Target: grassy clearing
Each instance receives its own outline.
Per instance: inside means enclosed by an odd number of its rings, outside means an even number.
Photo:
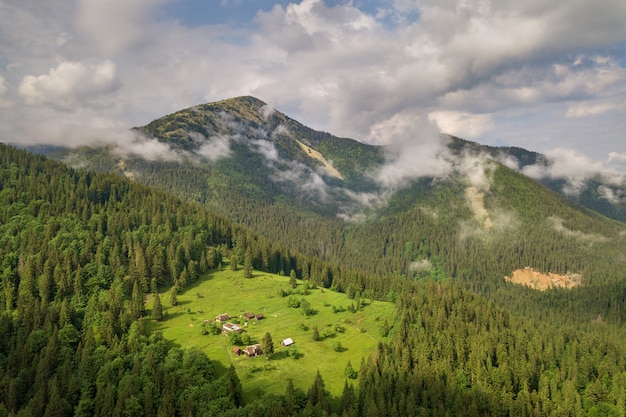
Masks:
[[[395,315],[394,304],[369,300],[361,301],[365,305],[354,314],[348,310],[351,304],[357,304],[344,294],[324,289],[309,289],[308,294],[302,295],[306,285],[300,280],[294,290],[289,285],[289,277],[263,273],[255,271],[253,278],[244,278],[243,270],[233,271],[224,269],[205,275],[178,295],[178,306],[172,306],[167,293],[161,294],[166,319],[160,323],[149,321],[148,330],[161,332],[166,339],[176,346],[185,348],[196,347],[203,349],[215,365],[218,372],[224,372],[231,364],[235,366],[243,387],[245,400],[250,400],[267,393],[284,394],[288,379],[292,379],[296,388],[308,389],[319,369],[327,388],[334,397],[340,395],[346,378],[344,373],[348,360],[357,371],[362,357],[368,357],[382,338],[379,329],[385,319],[392,325]],[[253,358],[235,355],[227,335],[202,335],[202,325],[205,320],[213,321],[216,315],[226,313],[237,319],[253,343],[261,343],[266,331],[271,334],[275,351],[268,361],[264,356]],[[306,300],[315,314],[305,316],[300,308],[292,308],[288,306],[289,297]],[[293,338],[295,348],[298,354],[296,358],[287,354],[290,348],[279,345],[282,339]],[[242,317],[245,312],[263,314],[265,318],[259,321],[247,321]],[[320,340],[313,341],[314,327],[318,329]],[[338,343],[342,346],[340,352],[333,349]],[[281,291],[293,293],[284,297],[280,295]],[[151,309],[151,301],[147,302],[147,309]]]

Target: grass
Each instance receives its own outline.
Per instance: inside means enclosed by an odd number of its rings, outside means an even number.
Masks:
[[[231,364],[235,366],[243,388],[245,401],[249,401],[265,394],[283,394],[290,378],[296,387],[306,391],[311,385],[319,369],[327,389],[335,398],[341,394],[346,378],[344,373],[348,360],[357,371],[362,358],[367,358],[375,349],[381,338],[379,328],[385,319],[391,324],[395,316],[395,306],[390,303],[367,300],[363,301],[364,307],[353,313],[348,310],[350,305],[357,303],[344,294],[325,289],[308,289],[308,294],[302,295],[306,285],[300,280],[294,290],[289,285],[289,277],[275,275],[255,271],[252,278],[244,278],[243,270],[235,271],[225,269],[209,273],[179,293],[177,306],[172,306],[167,292],[162,294],[161,298],[166,318],[161,322],[148,321],[148,332],[160,332],[172,345],[184,348],[197,347],[203,350],[213,362],[218,373],[224,372]],[[263,356],[252,358],[235,355],[226,335],[202,335],[202,325],[206,319],[212,322],[216,315],[226,313],[238,320],[252,343],[261,343],[266,331],[271,334],[275,350],[268,360]],[[288,307],[289,296],[306,299],[314,313],[308,316],[302,315],[302,309]],[[290,348],[281,346],[279,341],[292,337],[297,354],[296,358],[287,354]],[[265,320],[246,322],[242,316],[246,312],[265,315]],[[313,341],[314,326],[318,329],[320,340]],[[280,290],[293,293],[284,297],[280,295]],[[338,343],[342,346],[340,351],[332,350]],[[151,301],[147,302],[147,309],[151,309]]]

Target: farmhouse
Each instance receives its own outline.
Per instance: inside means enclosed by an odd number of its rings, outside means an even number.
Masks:
[[[264,319],[264,315],[262,314],[258,314],[254,316],[254,319],[258,321],[259,320],[260,320]]]
[[[256,345],[251,345],[246,347],[244,350],[244,354],[248,357],[255,357],[262,354],[262,349],[260,344],[254,344]]]
[[[254,313],[246,312],[245,314],[244,312],[244,317],[248,320],[250,320],[254,318],[255,318],[255,314]]]
[[[239,325],[228,322],[222,325],[222,331],[223,333],[234,332],[240,332],[242,329]]]
[[[281,343],[282,346],[289,346],[293,344],[294,344],[294,342],[292,338],[288,338],[281,341]]]
[[[215,317],[215,321],[218,322],[223,322],[229,320],[230,320],[231,317],[227,314],[223,313],[225,314],[221,314]]]

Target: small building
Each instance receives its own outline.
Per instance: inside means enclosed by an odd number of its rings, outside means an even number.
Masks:
[[[263,314],[258,314],[254,316],[254,319],[258,321],[259,320],[261,320],[265,318]]]
[[[254,344],[256,345],[251,345],[246,347],[244,350],[244,354],[248,357],[254,357],[258,356],[262,354],[262,348],[260,344]]]
[[[230,320],[231,317],[227,314],[223,313],[225,314],[221,314],[215,317],[215,321],[218,322],[223,322],[229,320]]]
[[[240,332],[242,329],[239,325],[228,322],[222,325],[222,331],[223,333],[236,332]]]
[[[238,347],[234,347],[233,349],[233,353],[237,356],[239,356],[243,354],[243,350],[242,349]]]
[[[294,344],[294,342],[292,338],[289,338],[282,340],[281,343],[282,346],[289,346]]]
[[[244,318],[248,319],[246,320],[250,320],[254,318],[255,318],[255,314],[253,313],[248,312],[244,313]]]

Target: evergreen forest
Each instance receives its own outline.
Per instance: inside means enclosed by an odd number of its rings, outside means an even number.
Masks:
[[[106,150],[84,150],[96,171],[72,168],[60,162],[0,144],[0,416],[622,416],[626,415],[626,243],[626,226],[582,207],[496,162],[488,166],[493,185],[485,192],[484,204],[493,216],[493,233],[486,233],[467,205],[463,180],[436,181],[425,178],[398,192],[389,204],[358,222],[346,222],[335,216],[337,208],[320,207],[286,191],[287,185],[269,180],[268,167],[244,146],[232,148],[238,161],[223,160],[211,165],[135,159],[126,162],[137,174],[132,180],[121,175],[118,161]],[[268,395],[244,403],[240,379],[234,368],[218,371],[202,349],[171,346],[158,332],[147,332],[146,321],[161,321],[159,293],[182,290],[208,272],[219,267],[224,259],[256,270],[295,276],[319,287],[345,292],[349,298],[363,297],[394,302],[397,316],[384,341],[347,374],[343,393],[337,399],[324,388],[324,375],[318,373],[308,389],[297,388],[287,379],[283,395]],[[327,152],[354,156],[334,159],[355,191],[373,190],[355,160],[361,158],[364,166],[380,161],[381,155],[354,142],[338,142],[328,135],[298,127],[301,140]],[[582,274],[582,285],[572,289],[552,289],[542,292],[503,281],[506,275],[525,265],[546,272]],[[283,137],[285,156],[301,152]],[[192,150],[195,145],[184,135],[170,137]],[[146,309],[146,299],[154,299],[150,315]],[[156,131],[167,119],[148,127]],[[204,130],[210,120],[195,126]]]

